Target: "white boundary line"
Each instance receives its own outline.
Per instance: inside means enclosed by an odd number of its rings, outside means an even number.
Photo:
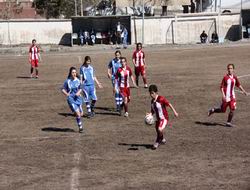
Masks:
[[[248,74],[246,75],[238,76],[238,78],[240,78],[249,77],[250,75],[250,74]]]
[[[76,151],[73,155],[73,158],[74,166],[71,171],[70,186],[70,190],[78,190],[80,189],[79,184],[80,169],[79,166],[82,153],[81,153],[79,148],[78,147],[80,143],[81,135],[78,135],[76,139],[75,137],[75,143]]]
[[[76,167],[72,168],[71,173],[71,177],[70,190],[78,190],[79,188],[79,176],[80,172],[79,165],[81,157],[81,153],[80,152],[76,152],[75,154],[74,152],[74,158],[73,158],[74,160],[73,161],[75,162],[75,166]]]

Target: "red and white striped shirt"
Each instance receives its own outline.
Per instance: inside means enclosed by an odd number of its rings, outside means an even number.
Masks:
[[[225,94],[226,98],[226,102],[230,102],[233,99],[235,99],[235,93],[234,88],[235,86],[239,87],[240,85],[240,83],[237,77],[238,76],[232,75],[230,75],[228,74],[224,76],[222,80],[221,85],[220,87],[224,89],[223,90]]]
[[[135,67],[145,66],[143,65],[145,65],[144,61],[145,57],[145,53],[141,50],[137,51],[139,50],[135,50],[133,54],[133,58],[135,61]]]
[[[126,68],[119,68],[116,74],[116,79],[118,83],[118,86],[123,88],[130,87],[129,82],[129,77],[133,76],[132,75],[132,71],[130,67],[128,66],[124,67]]]
[[[31,60],[38,60],[39,59],[38,56],[39,51],[40,52],[39,48],[35,45],[33,46],[32,44],[29,50],[30,55],[31,54],[30,56]]]
[[[169,120],[167,119],[169,119],[167,109],[165,109],[169,106],[169,102],[165,97],[161,96],[157,96],[157,98],[156,99],[152,99],[151,104],[151,113],[155,113],[156,115],[156,120],[159,121],[163,119]]]

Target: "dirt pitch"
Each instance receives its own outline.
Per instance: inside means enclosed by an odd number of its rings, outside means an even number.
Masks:
[[[155,139],[154,127],[145,126],[143,122],[144,115],[150,109],[150,98],[145,88],[132,89],[132,100],[129,106],[129,118],[121,117],[114,112],[114,102],[112,95],[111,82],[106,78],[107,62],[113,57],[115,50],[84,51],[80,53],[51,53],[43,54],[43,62],[40,66],[40,76],[38,80],[29,78],[29,66],[27,62],[27,56],[0,55],[0,90],[0,155],[0,189],[20,190],[71,190],[76,189],[125,190],[129,189],[152,190],[194,189],[201,190],[250,190],[250,98],[237,92],[237,111],[234,118],[235,127],[230,128],[223,125],[227,118],[227,114],[218,114],[208,118],[207,113],[208,108],[220,103],[221,96],[219,88],[220,82],[226,71],[226,65],[233,62],[236,66],[236,75],[241,76],[250,74],[249,54],[250,50],[250,45],[219,46],[202,46],[173,48],[167,47],[151,47],[145,48],[146,55],[148,80],[150,84],[158,84],[160,93],[168,98],[179,113],[179,118],[173,118],[173,113],[169,111],[173,127],[165,130],[167,144],[161,146],[156,150],[151,150],[151,145]],[[91,119],[84,118],[85,134],[79,134],[76,126],[75,119],[71,114],[64,97],[60,92],[60,88],[66,78],[70,66],[81,67],[78,58],[80,56],[90,55],[98,77],[105,89],[97,89],[99,99],[96,105],[96,116]],[[250,76],[246,76],[239,79],[246,90],[250,92]],[[130,66],[132,49],[122,50],[123,55],[129,58]]]

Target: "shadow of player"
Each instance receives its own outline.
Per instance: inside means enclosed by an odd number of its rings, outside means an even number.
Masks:
[[[69,128],[62,128],[50,127],[46,127],[48,128],[43,128],[40,130],[47,132],[75,132],[73,129]]]
[[[147,149],[152,149],[153,147],[153,145],[151,144],[134,144],[122,143],[118,143],[118,145],[123,146],[129,146],[131,147],[127,149],[130,150],[139,150],[138,146],[139,147],[143,147]]]

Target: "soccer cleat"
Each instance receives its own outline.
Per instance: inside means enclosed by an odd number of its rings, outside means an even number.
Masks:
[[[234,126],[231,122],[227,122],[226,125],[226,127],[233,127]]]
[[[161,142],[161,144],[166,144],[166,139],[164,137]]]
[[[148,85],[146,84],[145,83],[144,88],[148,88]]]
[[[87,114],[87,118],[91,118],[92,116],[92,112],[88,112]]]
[[[79,126],[79,133],[83,133],[83,126],[81,126],[83,125]]]
[[[211,116],[214,112],[214,108],[210,108],[208,112],[208,116]]]
[[[127,113],[129,112],[125,112],[124,117],[128,117],[129,114]]]
[[[158,148],[160,144],[157,142],[156,141],[153,145],[152,149],[154,150]]]
[[[39,77],[37,74],[35,78],[38,79]]]

